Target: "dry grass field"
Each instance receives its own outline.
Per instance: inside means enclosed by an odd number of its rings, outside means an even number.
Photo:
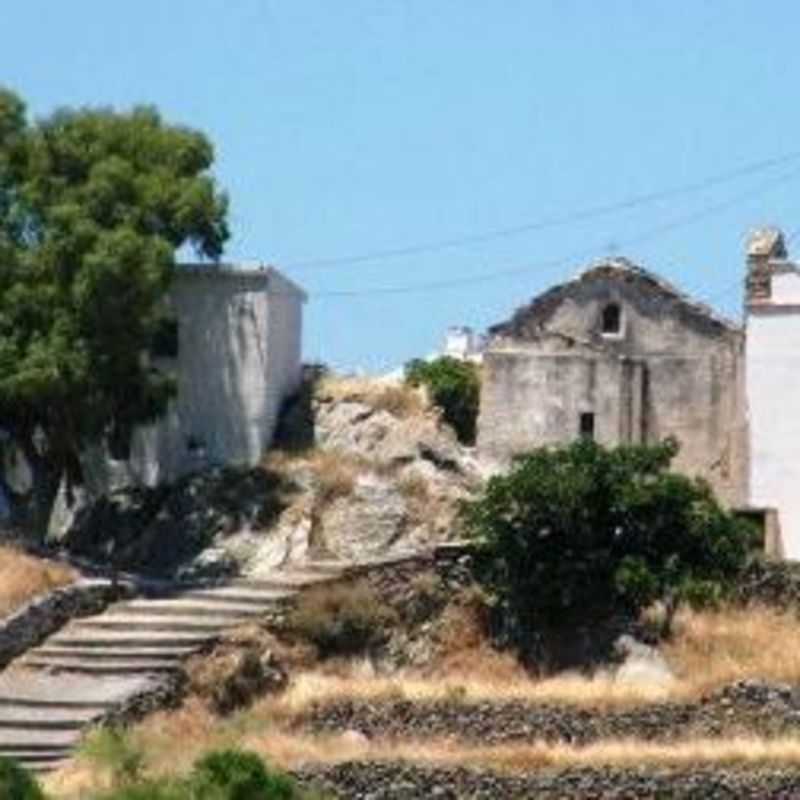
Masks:
[[[62,564],[30,556],[11,546],[0,546],[0,616],[5,616],[13,612],[36,596],[76,581],[77,575],[73,570]]]

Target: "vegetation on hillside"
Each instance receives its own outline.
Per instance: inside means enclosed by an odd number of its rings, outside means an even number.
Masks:
[[[6,545],[0,547],[0,617],[13,613],[26,603],[38,596],[74,582],[78,576],[74,570],[62,563],[33,557],[14,547]]]
[[[425,386],[434,405],[441,409],[444,420],[454,429],[460,441],[465,444],[474,444],[476,435],[476,428],[479,406],[480,384],[478,369],[474,364],[449,357],[441,357],[431,361],[416,359],[409,362],[405,368],[405,381],[412,386]]]
[[[214,150],[204,134],[165,123],[155,109],[143,106],[126,113],[105,109],[64,109],[30,122],[22,99],[0,87],[0,396],[0,424],[11,445],[23,454],[32,471],[34,489],[28,522],[40,536],[45,532],[57,487],[66,478],[68,488],[82,480],[79,455],[87,444],[107,439],[115,448],[125,448],[133,424],[159,415],[172,391],[171,380],[142,356],[170,323],[163,299],[171,278],[177,248],[190,243],[201,257],[218,259],[228,235],[226,197],[220,193],[210,172]]]
[[[96,789],[88,796],[93,800],[310,800],[316,796],[303,789],[288,775],[271,767],[256,753],[229,747],[209,751],[198,757],[186,775],[151,776],[144,773],[144,749],[137,744],[129,733],[116,729],[100,728],[90,736],[83,750],[83,757],[104,773],[108,789]],[[45,800],[44,795],[40,794],[20,795],[20,800]],[[39,791],[35,783],[22,771],[17,769]]]
[[[671,440],[652,446],[625,446],[608,449],[586,439],[564,447],[537,449],[517,459],[509,473],[491,478],[481,496],[465,508],[466,526],[478,545],[478,576],[488,587],[514,641],[524,651],[531,647],[541,628],[564,627],[621,610],[633,613],[660,599],[673,610],[681,599],[702,604],[721,600],[746,562],[750,533],[748,526],[720,507],[707,483],[668,471],[678,446]]]

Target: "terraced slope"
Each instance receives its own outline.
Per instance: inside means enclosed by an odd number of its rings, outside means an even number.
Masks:
[[[101,614],[75,620],[15,661],[0,677],[0,754],[15,758],[32,769],[43,770],[56,768],[67,758],[80,739],[84,728],[138,696],[162,684],[165,677],[178,670],[185,657],[211,644],[225,630],[265,614],[307,586],[339,577],[345,565],[316,564],[248,579],[235,579],[223,585],[160,585],[151,596],[115,603]]]

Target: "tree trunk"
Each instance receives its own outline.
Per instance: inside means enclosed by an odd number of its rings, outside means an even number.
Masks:
[[[32,478],[32,488],[28,508],[26,528],[37,543],[43,543],[47,536],[50,519],[58,492],[64,470],[59,461],[48,454],[40,454],[33,441],[32,437],[27,437],[20,441],[20,446],[30,469]]]

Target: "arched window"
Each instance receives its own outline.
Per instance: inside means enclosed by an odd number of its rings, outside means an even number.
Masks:
[[[602,319],[602,325],[601,329],[603,334],[619,334],[621,331],[621,310],[619,305],[615,303],[610,303],[603,308]]]

